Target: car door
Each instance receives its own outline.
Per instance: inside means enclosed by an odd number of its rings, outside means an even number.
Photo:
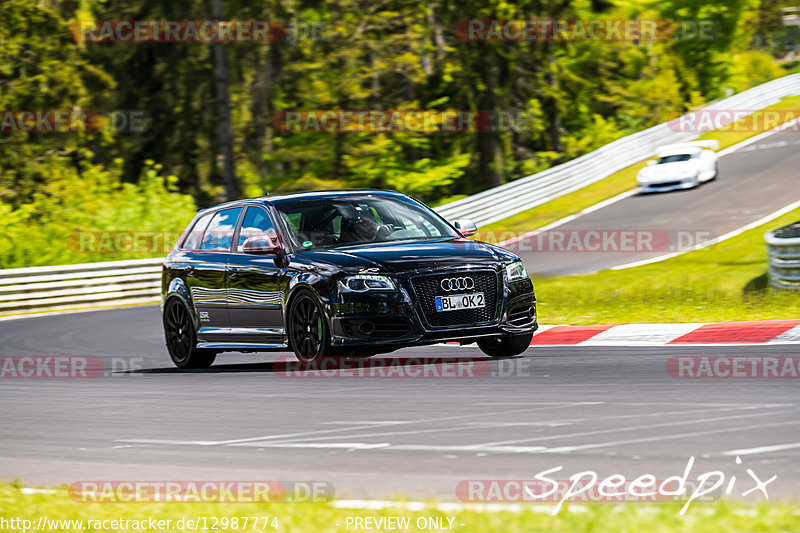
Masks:
[[[288,280],[284,279],[287,271],[280,266],[280,259],[275,255],[264,255],[246,254],[242,252],[242,245],[250,237],[267,235],[274,242],[277,236],[274,224],[266,208],[256,205],[250,205],[247,209],[236,237],[236,245],[229,257],[227,271],[228,305],[231,327],[231,340],[238,343],[283,344],[285,332],[282,307],[284,293]]]
[[[226,275],[227,263],[237,222],[243,210],[241,207],[218,210],[212,216],[197,250],[192,252],[193,260],[186,272],[186,281],[200,324],[197,337],[200,342],[228,342],[230,337],[230,325],[226,297],[227,284]]]

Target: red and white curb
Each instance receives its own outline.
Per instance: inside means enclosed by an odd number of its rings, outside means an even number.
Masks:
[[[784,320],[748,321],[715,323],[670,323],[603,325],[569,326],[565,325],[541,326],[534,336],[531,345],[538,346],[650,346],[671,345],[800,344],[800,319]]]

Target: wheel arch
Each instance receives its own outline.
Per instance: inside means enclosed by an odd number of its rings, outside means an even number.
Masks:
[[[183,280],[179,278],[174,278],[169,284],[168,288],[164,297],[164,302],[162,316],[166,309],[169,302],[174,299],[180,300],[188,309],[194,325],[195,327],[195,331],[199,331],[200,325],[198,317],[192,301],[191,294],[188,288]]]

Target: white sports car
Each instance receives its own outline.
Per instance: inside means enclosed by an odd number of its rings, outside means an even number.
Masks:
[[[648,161],[646,167],[640,170],[637,176],[638,183],[642,192],[662,192],[697,187],[700,183],[716,179],[718,172],[718,155],[713,150],[718,149],[718,141],[694,141],[685,143],[662,146],[656,150],[657,160]]]

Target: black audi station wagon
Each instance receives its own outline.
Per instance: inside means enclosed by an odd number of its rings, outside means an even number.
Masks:
[[[537,327],[536,303],[532,283],[520,258],[501,248],[467,238],[477,231],[471,220],[456,220],[452,225],[420,202],[404,194],[389,191],[361,190],[288,194],[236,201],[200,211],[164,261],[162,281],[163,323],[168,351],[176,366],[183,368],[208,367],[222,351],[250,352],[291,350],[303,364],[328,356],[364,357],[411,346],[454,341],[466,344],[475,342],[489,357],[509,357],[525,352]]]

